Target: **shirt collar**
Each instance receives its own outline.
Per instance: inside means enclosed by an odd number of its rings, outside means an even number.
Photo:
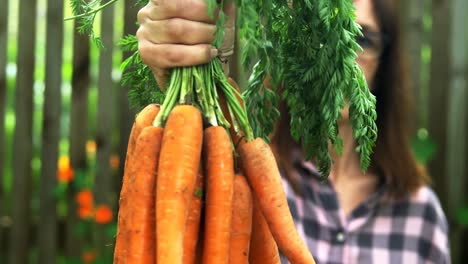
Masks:
[[[313,178],[319,182],[323,183],[323,178],[318,169],[313,162],[304,159],[299,157],[298,153],[293,152],[293,157],[295,161],[294,164],[298,169],[302,170],[301,175],[308,178],[308,179]],[[379,203],[383,201],[385,196],[384,196],[386,192],[388,183],[386,177],[379,176],[378,184],[375,192],[368,197],[361,205],[363,205],[370,210],[376,207]],[[325,184],[329,184],[328,182]]]

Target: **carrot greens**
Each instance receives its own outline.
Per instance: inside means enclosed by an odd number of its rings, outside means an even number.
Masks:
[[[263,78],[270,73],[273,90],[279,84],[282,90],[282,98],[287,103],[291,119],[291,135],[301,142],[307,158],[314,158],[324,178],[329,175],[332,160],[329,151],[329,142],[340,154],[342,150],[342,140],[338,135],[338,120],[341,116],[341,110],[349,101],[349,119],[352,124],[354,137],[358,144],[356,151],[361,154],[361,167],[364,171],[369,166],[371,153],[377,136],[375,98],[369,91],[361,69],[356,65],[357,52],[361,49],[355,41],[356,36],[361,34],[359,25],[355,21],[354,6],[352,0],[304,0],[300,1],[268,0],[259,1],[237,0],[241,21],[246,27],[240,27],[241,35],[248,39],[247,43],[263,43],[246,49],[243,61],[249,61],[248,57],[255,55],[260,59],[254,68],[249,85],[244,97],[256,136],[266,137],[273,129],[271,117],[277,117],[274,107],[277,102],[275,98],[277,91],[271,92],[263,87]],[[242,13],[255,18],[248,21],[242,20]]]
[[[189,94],[190,102],[196,104],[211,124],[220,124],[227,127],[234,124],[237,132],[249,138],[261,137],[267,140],[272,131],[279,116],[278,105],[278,93],[287,104],[291,120],[291,135],[302,144],[307,159],[314,159],[320,171],[325,178],[329,175],[332,161],[329,151],[330,143],[339,154],[342,150],[342,140],[339,136],[338,121],[341,117],[341,109],[349,102],[349,119],[353,128],[353,134],[357,144],[356,151],[360,153],[362,170],[366,170],[370,162],[370,156],[377,137],[375,98],[370,92],[362,72],[356,63],[357,51],[361,50],[354,38],[361,34],[360,27],[355,21],[355,9],[352,0],[303,0],[299,1],[285,0],[230,0],[235,2],[238,10],[237,21],[238,32],[243,44],[241,55],[241,60],[245,69],[249,69],[254,64],[248,84],[242,95],[246,107],[246,111],[237,103],[235,90],[228,83],[224,76],[218,58],[205,65],[172,69],[168,87],[178,85],[199,87]],[[138,53],[138,44],[135,36],[130,35],[123,38],[120,45],[124,51],[134,52],[122,65],[123,74],[122,83],[129,87],[129,99],[131,104],[140,108],[152,102],[163,103],[158,121],[163,123],[176,101],[166,100],[170,89],[165,93],[159,88],[149,67],[144,65]],[[111,0],[103,4],[98,0],[88,2],[80,0],[71,0],[75,18],[81,21],[81,31],[89,33],[99,45],[99,38],[95,36],[92,27],[96,13],[115,0]],[[215,87],[228,94],[227,98],[229,111],[232,116],[233,124],[227,122],[216,100],[218,91]],[[216,38],[213,45],[219,47],[222,40],[226,15],[220,10],[218,17]],[[212,15],[215,8],[222,10],[225,1],[207,0],[208,12]],[[270,77],[271,86],[267,88],[265,82],[266,76]],[[137,0],[136,4],[145,5],[149,0]],[[196,83],[202,83],[210,89],[201,89]],[[180,99],[180,93],[176,99],[188,100],[186,93]]]

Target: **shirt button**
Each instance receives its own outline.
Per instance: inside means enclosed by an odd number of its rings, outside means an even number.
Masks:
[[[345,237],[346,238],[344,233],[342,232],[338,232],[336,235],[336,241],[341,243],[345,241]]]

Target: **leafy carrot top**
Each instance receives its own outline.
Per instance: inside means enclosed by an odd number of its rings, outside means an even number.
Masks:
[[[242,95],[246,105],[248,116],[244,118],[244,129],[251,128],[254,137],[262,137],[267,140],[279,115],[277,107],[278,101],[278,92],[275,87],[283,86],[282,99],[289,105],[291,120],[291,133],[293,138],[301,142],[307,159],[314,158],[323,176],[328,177],[332,162],[328,147],[330,141],[339,154],[342,150],[342,140],[338,135],[338,120],[341,115],[340,110],[349,102],[349,115],[353,128],[353,133],[358,145],[356,149],[361,155],[361,169],[366,170],[370,162],[370,156],[377,137],[375,98],[369,91],[363,73],[355,61],[359,47],[354,38],[361,34],[359,25],[355,21],[354,6],[352,0],[303,0],[299,1],[271,0],[234,0],[238,9],[237,25],[241,39],[245,40],[242,49],[241,60],[246,70],[250,69],[255,61],[247,88]],[[144,65],[138,53],[138,43],[134,35],[130,35],[123,38],[120,44],[123,50],[133,52],[132,56],[122,63],[123,74],[122,79],[123,84],[130,87],[129,98],[133,106],[142,107],[150,103],[162,103],[166,95],[159,89],[152,73],[148,66]],[[96,13],[117,0],[111,0],[101,6],[102,0],[87,1],[71,0],[75,17],[81,21],[80,30],[89,34],[99,46],[99,37],[94,35],[92,27]],[[213,45],[218,46],[222,39],[225,14],[219,13],[217,37]],[[216,6],[221,6],[226,1],[206,0],[210,14]],[[271,76],[272,90],[264,88],[264,81],[267,75]],[[137,5],[145,5],[149,0],[136,0]],[[175,69],[171,76],[181,76],[180,69]],[[215,115],[217,119],[223,124],[222,115]],[[200,66],[196,72],[202,72]]]
[[[370,156],[377,137],[375,98],[370,92],[362,72],[356,62],[357,51],[361,49],[354,39],[361,34],[360,27],[355,21],[355,9],[352,0],[304,0],[300,1],[268,0],[259,1],[251,0],[236,0],[240,12],[239,24],[241,37],[247,39],[242,56],[247,66],[255,56],[259,59],[253,70],[248,88],[244,95],[253,129],[257,136],[267,137],[272,130],[277,113],[276,105],[278,92],[266,89],[262,83],[267,73],[271,76],[272,88],[282,86],[282,98],[288,105],[291,118],[291,133],[293,138],[300,141],[308,159],[314,158],[323,176],[329,175],[332,160],[328,151],[329,141],[340,154],[342,150],[342,140],[338,136],[338,120],[341,115],[340,111],[345,105],[345,101],[349,102],[349,114],[354,136],[358,144],[356,151],[361,154],[361,169],[366,170],[370,162]]]

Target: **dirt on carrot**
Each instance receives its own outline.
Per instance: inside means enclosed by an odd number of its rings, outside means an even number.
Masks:
[[[234,182],[233,205],[232,209],[231,232],[230,244],[229,263],[237,263],[235,264],[249,263],[249,255],[250,243],[252,228],[252,196],[250,187],[245,177],[238,173],[234,178]]]
[[[114,264],[122,263],[128,249],[127,234],[126,235],[127,225],[126,218],[122,215],[128,215],[129,204],[127,192],[129,175],[135,160],[133,155],[134,155],[137,140],[143,128],[150,126],[153,120],[159,111],[159,107],[154,104],[150,104],[141,111],[136,117],[129,137],[126,156],[123,180],[120,196],[119,205],[119,211],[117,228],[116,243],[114,251]]]
[[[244,171],[253,189],[272,234],[278,246],[282,252],[290,262],[300,264],[311,264],[315,262],[309,250],[297,231],[288,205],[285,192],[283,188],[282,179],[280,174],[273,154],[268,144],[262,138],[258,138],[252,141],[240,144],[238,149]]]
[[[226,129],[220,126],[213,126],[206,129],[204,133],[204,153],[206,173],[205,227],[204,231],[203,264],[227,264],[229,257],[230,235],[232,208],[233,187],[234,177],[234,169],[233,150],[230,138]]]
[[[273,237],[266,221],[261,210],[258,200],[253,193],[253,207],[252,228],[252,232],[250,244],[249,260],[250,264],[264,264],[262,263],[280,264],[280,258],[278,248],[276,243]]]
[[[156,196],[157,248],[157,263],[164,263],[179,264],[183,263],[183,252],[184,234],[186,230],[186,225],[190,204],[195,187],[196,180],[199,170],[203,136],[203,127],[201,113],[196,107],[187,105],[178,105],[172,111],[169,116],[164,129],[158,172]]]
[[[128,224],[128,230],[127,243],[128,250],[125,263],[129,264],[146,263],[155,263],[155,254],[156,250],[155,245],[156,238],[155,221],[155,185],[157,177],[157,171],[163,133],[163,129],[159,127],[148,126],[143,129],[136,143],[135,152],[138,157],[134,162],[128,181],[128,187],[127,191],[133,205],[129,207],[128,214],[123,216],[127,218]]]
[[[184,238],[183,261],[184,264],[192,264],[196,262],[197,248],[198,244],[202,242],[199,237],[203,197],[204,185],[204,179],[201,168],[197,177],[194,194],[193,192],[192,197],[192,201],[190,202],[188,218],[187,217],[186,229]]]

